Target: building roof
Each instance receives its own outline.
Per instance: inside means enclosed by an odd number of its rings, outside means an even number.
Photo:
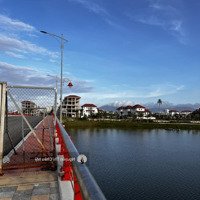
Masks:
[[[36,104],[34,102],[27,100],[25,100],[20,103],[29,103]]]
[[[83,105],[81,106],[83,107],[98,107],[96,105],[87,103]]]
[[[181,111],[182,113],[185,112],[193,112],[190,110],[185,110]]]
[[[69,95],[65,97],[65,99],[68,98],[77,98],[79,99],[82,98],[76,95]]]
[[[130,105],[128,105],[124,108],[127,109],[132,109],[134,107]]]
[[[134,109],[139,108],[144,108],[145,110],[145,107],[138,104],[137,104],[133,106]]]
[[[171,110],[168,112],[180,112],[176,110],[175,110]]]
[[[116,109],[118,110],[125,109],[125,107],[121,106]]]
[[[130,105],[118,107],[117,110],[126,109],[131,109],[142,108],[147,109],[145,107],[138,104],[137,104],[133,106]]]

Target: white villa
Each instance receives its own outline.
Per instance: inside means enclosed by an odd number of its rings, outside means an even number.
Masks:
[[[175,110],[169,110],[169,115],[174,116],[175,115],[179,115],[181,113],[179,111]]]
[[[146,116],[150,114],[150,111],[143,106],[142,106],[138,104],[137,104],[133,106],[127,105],[129,106],[122,106],[118,108],[117,109],[117,113],[121,116],[131,116],[133,114],[137,114],[135,115],[143,114],[141,115]]]
[[[89,103],[85,104],[81,106],[82,110],[82,117],[87,116],[87,117],[93,115],[97,114],[98,113],[98,109],[96,105],[92,104],[87,104]]]
[[[181,115],[185,115],[186,116],[192,113],[192,111],[188,110],[183,110],[182,112],[181,110]]]

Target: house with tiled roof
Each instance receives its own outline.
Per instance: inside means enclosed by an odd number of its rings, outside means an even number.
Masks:
[[[82,114],[83,118],[84,116],[88,117],[92,115],[96,115],[98,113],[98,109],[96,105],[89,103],[87,103],[81,106],[82,110]]]
[[[174,116],[175,115],[179,115],[181,113],[179,111],[172,109],[174,110],[169,110],[169,115]]]
[[[188,115],[192,113],[192,111],[190,110],[183,110],[183,112],[182,110],[180,114],[183,115],[187,116]]]
[[[120,106],[122,107],[117,108],[117,113],[121,116],[130,116],[134,114],[136,115],[143,114],[141,115],[146,116],[150,114],[150,111],[148,109],[141,105],[137,104],[133,106],[129,105],[125,106]]]

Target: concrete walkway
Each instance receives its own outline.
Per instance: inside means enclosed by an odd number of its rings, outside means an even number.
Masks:
[[[59,192],[57,178],[56,172],[50,171],[31,171],[30,168],[28,172],[28,170],[9,171],[9,173],[5,174],[2,176],[0,176],[0,200],[59,200]]]

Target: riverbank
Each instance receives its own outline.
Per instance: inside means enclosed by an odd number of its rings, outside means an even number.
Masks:
[[[73,120],[64,120],[64,124],[66,128],[66,129],[77,128],[83,129],[90,128],[110,128],[129,129],[157,129],[176,130],[200,130],[200,124],[190,123],[167,123],[147,122],[142,122],[127,120],[120,120],[116,121],[106,120],[97,121],[91,120],[92,121],[86,120],[79,120],[75,119]]]

